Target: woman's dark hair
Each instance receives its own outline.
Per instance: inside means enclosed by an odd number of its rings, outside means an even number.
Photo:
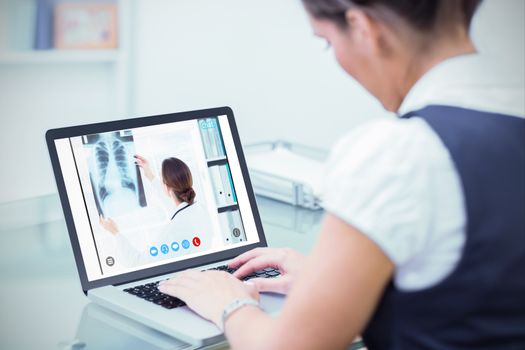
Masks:
[[[414,28],[423,31],[432,31],[439,27],[458,23],[463,24],[468,31],[474,14],[482,0],[302,0],[304,5],[307,10],[313,17],[332,20],[342,27],[347,27],[346,15],[346,11],[352,7],[360,7],[364,9],[388,9],[404,20]]]
[[[164,183],[170,188],[179,200],[192,204],[196,195],[192,187],[193,185],[192,175],[188,166],[180,159],[172,157],[164,160],[162,164],[162,175]]]

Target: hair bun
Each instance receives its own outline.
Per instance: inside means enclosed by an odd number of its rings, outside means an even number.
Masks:
[[[192,187],[189,188],[183,191],[179,192],[176,193],[177,197],[181,199],[181,200],[190,204],[193,204],[195,196],[196,196],[195,192]]]

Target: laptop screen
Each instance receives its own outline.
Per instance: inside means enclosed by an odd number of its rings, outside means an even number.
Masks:
[[[92,281],[227,250],[260,242],[227,115],[221,116],[197,119],[56,139],[55,144],[88,281]]]

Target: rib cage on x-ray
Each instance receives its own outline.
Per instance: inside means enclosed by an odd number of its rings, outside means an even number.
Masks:
[[[105,142],[98,142],[95,148],[95,154],[99,176],[99,181],[98,192],[100,200],[104,201],[108,195],[108,193],[105,186],[100,186],[100,183],[105,183],[108,168],[109,158],[109,153],[107,145]]]
[[[129,176],[129,171],[128,156],[126,150],[123,145],[118,139],[113,142],[113,151],[115,160],[119,171],[121,176],[121,180],[122,186],[131,189],[132,191],[136,191],[135,185]]]
[[[133,193],[136,200],[135,207],[142,207],[146,206],[146,202],[140,172],[133,159],[134,151],[134,144],[132,134],[127,135],[123,132],[113,132],[111,133],[98,134],[86,136],[83,140],[85,148],[92,148],[91,157],[94,159],[88,159],[88,164],[90,171],[90,180],[95,196],[95,200],[99,214],[105,216],[106,201],[113,195],[124,189],[128,189]],[[122,203],[124,208],[129,209],[130,204],[127,200]],[[112,164],[114,171],[110,172]]]
[[[99,195],[102,201],[105,200],[109,193],[105,185],[105,182],[107,175],[108,166],[110,158],[110,151],[115,161],[120,177],[122,187],[127,188],[135,192],[137,191],[135,185],[129,174],[129,168],[127,151],[120,140],[114,140],[111,144],[111,150],[108,149],[108,145],[106,141],[98,141],[95,148],[95,154],[99,176]]]

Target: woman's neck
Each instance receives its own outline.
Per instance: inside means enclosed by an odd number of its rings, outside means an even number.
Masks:
[[[173,201],[176,207],[177,207],[183,203],[184,202],[180,200],[174,195],[173,194],[172,199]]]
[[[415,54],[406,60],[406,68],[404,76],[400,80],[397,92],[398,90],[396,105],[388,109],[392,111],[397,111],[400,107],[403,101],[413,87],[429,70],[446,60],[455,57],[478,52],[469,37],[467,37],[462,40],[458,40],[453,42],[448,41],[432,46],[432,49],[418,54]]]

